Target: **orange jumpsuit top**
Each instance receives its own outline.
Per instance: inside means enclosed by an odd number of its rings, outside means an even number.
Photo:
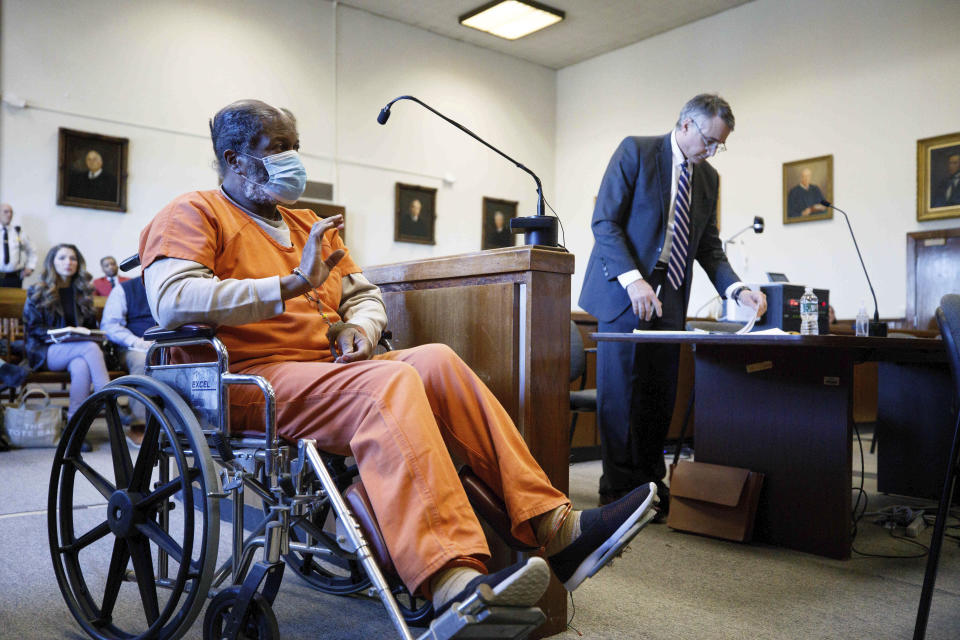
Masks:
[[[311,228],[318,218],[313,211],[276,207],[289,228],[292,246],[286,247],[276,242],[246,213],[234,205],[218,189],[187,193],[175,199],[157,214],[141,233],[139,251],[143,269],[160,258],[177,258],[196,262],[208,268],[220,279],[253,279],[288,275],[297,267]],[[316,305],[299,296],[285,301],[285,311],[271,318],[238,326],[220,326],[216,333],[230,352],[230,369],[234,371],[254,365],[286,361],[333,361],[327,334],[328,324],[318,311]],[[320,288],[321,309],[331,323],[341,320],[338,312],[344,276],[360,272],[336,230],[330,230],[322,239],[321,256],[325,259],[338,248],[347,252]],[[297,332],[296,340],[291,340],[292,332]]]

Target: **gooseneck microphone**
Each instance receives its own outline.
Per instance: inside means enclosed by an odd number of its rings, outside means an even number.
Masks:
[[[869,335],[873,336],[886,337],[888,325],[884,322],[880,322],[877,298],[866,268],[847,213],[841,209],[836,207],[825,199],[821,199],[820,204],[826,207],[836,210],[844,216],[868,284],[874,302],[875,308],[874,318],[869,325]]]
[[[532,176],[536,184],[537,198],[537,216],[511,218],[510,227],[514,233],[523,233],[525,237],[525,244],[532,245],[557,246],[557,218],[545,216],[541,180],[532,170],[489,143],[467,128],[413,96],[404,95],[396,98],[387,103],[380,111],[377,117],[377,123],[385,125],[391,114],[391,106],[399,100],[409,100],[418,104],[465,133],[514,164],[518,168]]]

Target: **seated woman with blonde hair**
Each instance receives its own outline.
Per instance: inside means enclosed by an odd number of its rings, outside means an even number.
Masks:
[[[97,319],[93,304],[92,276],[86,271],[84,258],[74,244],[59,244],[50,249],[44,260],[40,281],[29,287],[23,313],[26,352],[29,363],[34,369],[43,368],[52,371],[68,371],[70,375],[70,397],[68,420],[73,415],[85,399],[91,395],[91,382],[96,392],[110,381],[102,350],[96,341],[82,341],[51,344],[46,343],[47,330],[73,326],[97,329]]]

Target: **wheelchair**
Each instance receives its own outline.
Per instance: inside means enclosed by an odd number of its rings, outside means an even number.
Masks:
[[[280,638],[273,608],[286,566],[313,588],[329,594],[378,596],[400,638],[414,640],[409,626],[426,627],[419,640],[458,638],[525,638],[546,619],[537,607],[503,607],[491,602],[492,593],[486,585],[436,618],[429,602],[409,593],[395,574],[355,466],[319,451],[313,440],[300,440],[294,447],[278,439],[274,391],[263,377],[229,373],[227,350],[210,326],[188,325],[175,330],[150,329],[145,338],[155,340],[148,352],[145,374],[120,377],[89,397],[67,424],[55,454],[48,493],[48,537],[55,574],[66,605],[85,633],[96,640],[139,638],[175,639],[186,633],[205,607],[203,639]],[[459,473],[474,509],[516,550],[532,551],[513,538],[502,502],[466,467]],[[264,432],[235,434],[230,430],[228,390],[233,385],[253,385],[263,393]],[[102,417],[105,421],[112,469],[96,469],[80,449],[91,425]],[[137,454],[132,456],[122,427],[122,406],[139,402],[146,418],[145,436]],[[246,531],[246,493],[250,492],[262,502],[263,519]],[[221,515],[232,521],[230,554],[218,565]],[[201,349],[210,356],[199,362],[177,363],[172,349]]]

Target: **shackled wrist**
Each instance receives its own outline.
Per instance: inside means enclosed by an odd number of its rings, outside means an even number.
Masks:
[[[311,290],[315,288],[314,286],[307,277],[302,271],[299,267],[294,267],[292,270],[292,274],[298,276]]]

